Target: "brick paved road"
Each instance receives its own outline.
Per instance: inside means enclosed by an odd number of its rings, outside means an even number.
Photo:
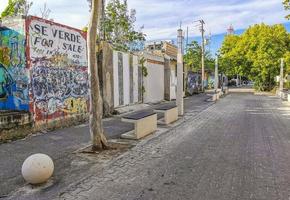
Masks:
[[[4,197],[15,199],[27,199],[31,200],[36,199],[41,199],[45,200],[53,198],[69,184],[79,180],[87,175],[90,169],[95,170],[95,166],[98,161],[97,159],[87,159],[80,156],[76,156],[73,152],[82,147],[88,145],[90,138],[87,125],[82,125],[80,126],[72,127],[51,132],[46,134],[42,134],[23,140],[13,141],[15,142],[0,145],[0,199],[4,199]],[[27,189],[25,182],[21,175],[21,165],[27,156],[38,152],[50,155],[54,159],[55,169],[52,184],[48,184],[47,187],[34,191]],[[213,103],[204,101],[210,97],[204,93],[187,98],[185,101],[185,112],[189,115],[194,115],[209,107]],[[110,138],[118,137],[120,134],[133,129],[133,125],[114,119],[106,119],[104,123],[106,132],[110,134],[106,135]],[[28,194],[28,196],[21,196],[17,191],[21,190]]]
[[[290,107],[282,106],[281,101],[273,97],[255,96],[248,94],[231,94],[213,106],[196,115],[187,114],[187,121],[171,131],[151,140],[140,143],[134,150],[130,151],[115,161],[111,165],[76,184],[72,185],[59,196],[64,199],[135,200],[161,199],[168,200],[184,200],[188,199],[199,200],[232,200],[236,199],[245,200],[253,199],[258,200],[288,200],[290,193]]]

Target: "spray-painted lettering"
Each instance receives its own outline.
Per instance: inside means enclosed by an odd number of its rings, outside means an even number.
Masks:
[[[29,24],[30,55],[31,67],[31,93],[33,97],[33,104],[36,120],[42,120],[56,118],[72,114],[82,113],[86,113],[88,108],[88,75],[87,68],[86,45],[86,41],[81,32],[53,23],[38,19],[32,19]]]

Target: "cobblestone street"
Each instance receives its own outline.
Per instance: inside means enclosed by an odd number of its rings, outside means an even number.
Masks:
[[[41,199],[46,200],[56,196],[61,191],[71,183],[73,183],[89,175],[88,171],[91,169],[93,173],[98,170],[95,164],[99,162],[97,158],[92,159],[88,159],[81,156],[77,156],[73,152],[90,144],[90,139],[88,125],[84,124],[85,125],[76,126],[51,132],[44,134],[38,134],[23,140],[19,140],[9,143],[0,145],[0,157],[6,161],[0,165],[0,199],[6,197],[25,199]],[[27,185],[21,175],[21,166],[26,157],[34,153],[40,153],[38,152],[48,154],[53,158],[55,165],[55,169],[53,181],[45,186],[50,188],[48,189],[38,188],[32,191],[30,187],[27,188]],[[214,103],[212,102],[205,101],[211,97],[206,94],[199,94],[185,99],[185,111],[188,116],[198,114]],[[121,122],[113,117],[112,119],[106,119],[104,123],[105,129],[108,133],[107,137],[112,138],[126,130],[131,130],[131,124]],[[26,197],[23,196],[23,192],[28,193]],[[169,129],[172,127],[168,127],[165,129]]]
[[[58,197],[62,199],[108,199],[112,200],[117,199],[129,200],[138,199],[168,199],[221,200],[231,200],[236,199],[247,200],[251,199],[268,200],[288,200],[290,193],[290,107],[283,105],[281,101],[275,97],[261,96],[255,96],[251,94],[239,94],[235,93],[228,96],[206,110],[196,115],[187,114],[186,121],[170,131],[152,139],[143,141],[133,149],[120,157],[104,169],[84,179],[77,184],[73,184]]]
[[[89,0],[85,1],[57,0],[44,1],[28,0],[1,0],[0,9],[0,200],[290,200],[290,12],[290,0],[218,0],[202,1],[184,0],[180,1],[166,0]]]

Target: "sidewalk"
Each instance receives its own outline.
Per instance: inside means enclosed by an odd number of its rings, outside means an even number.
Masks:
[[[55,166],[55,171],[53,179],[52,190],[48,189],[44,189],[47,195],[51,192],[55,192],[60,191],[60,189],[81,178],[83,173],[90,169],[98,160],[89,160],[77,157],[73,152],[83,147],[87,146],[90,142],[90,138],[88,124],[76,126],[47,133],[34,135],[28,138],[0,145],[0,155],[1,159],[0,172],[0,197],[7,197],[12,193],[22,187],[26,184],[21,175],[21,167],[24,160],[30,155],[36,153],[43,153],[47,154],[53,158]],[[104,127],[107,137],[111,139],[120,137],[120,135],[134,129],[133,124],[121,122],[119,118],[104,119]],[[199,94],[185,99],[185,113],[188,115],[193,115],[202,111],[212,104],[212,102],[205,101],[211,97],[207,94]],[[151,105],[149,108],[152,108],[157,105]]]

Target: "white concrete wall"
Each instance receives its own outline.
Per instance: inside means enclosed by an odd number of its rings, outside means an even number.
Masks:
[[[148,76],[146,77],[144,77],[144,86],[145,90],[144,97],[144,101],[145,103],[162,101],[164,98],[164,65],[152,63],[147,61],[146,63],[146,67],[148,72]]]
[[[118,75],[118,53],[119,52],[115,51],[113,53],[113,78],[114,84],[113,82],[114,94],[114,107],[118,107],[119,105],[119,92]]]
[[[122,70],[123,78],[123,104],[120,104],[120,98],[119,100],[120,94],[119,73],[119,67],[118,62],[119,56],[117,55],[121,52],[115,51],[113,53],[113,78],[114,84],[113,82],[114,88],[114,107],[118,107],[128,105],[130,104],[130,92],[134,93],[133,94],[133,104],[138,102],[138,87],[139,89],[138,80],[138,56],[133,55],[133,91],[130,91],[130,55],[127,53],[122,53],[122,57],[123,63],[122,62],[123,72]]]
[[[134,102],[138,102],[138,98],[139,92],[138,94],[139,88],[140,87],[142,87],[138,85],[138,58],[137,56],[133,56],[133,89],[134,87],[133,93],[134,97],[133,95]]]
[[[176,99],[176,91],[177,81],[177,77],[175,75],[176,71],[175,73],[175,70],[171,70],[170,83],[170,100]]]
[[[125,53],[123,53],[123,80],[124,96],[124,105],[129,105],[130,101],[130,73],[129,66],[130,68],[129,63],[129,54]]]

